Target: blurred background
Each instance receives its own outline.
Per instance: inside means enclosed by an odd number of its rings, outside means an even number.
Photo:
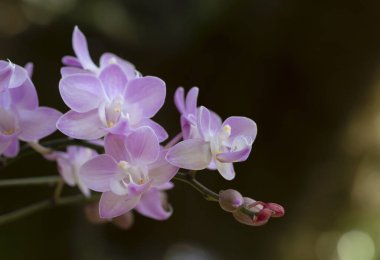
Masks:
[[[179,86],[200,88],[200,103],[219,113],[224,118],[233,115],[243,115],[256,120],[259,132],[249,161],[236,165],[237,178],[229,183],[213,172],[200,173],[199,179],[215,190],[234,188],[255,199],[280,203],[286,208],[285,218],[272,220],[263,227],[249,227],[238,223],[215,203],[206,202],[193,188],[179,182],[168,194],[175,213],[169,220],[162,223],[136,215],[134,227],[126,232],[109,225],[96,226],[86,222],[81,205],[47,210],[0,227],[0,259],[194,259],[364,260],[380,259],[380,2],[375,0],[354,1],[256,0],[184,0],[180,1],[118,0],[0,0],[0,59],[8,58],[20,65],[32,60],[35,64],[34,81],[39,92],[41,104],[54,107],[64,112],[68,110],[60,99],[58,89],[62,56],[72,53],[71,36],[74,25],[78,25],[88,38],[90,51],[95,61],[104,51],[112,52],[132,62],[145,75],[156,75],[167,82],[167,102],[156,118],[174,136],[179,130],[179,118],[173,103],[174,90]],[[54,188],[3,188],[0,192],[0,212],[4,213],[50,196]],[[56,174],[55,165],[35,156],[0,172],[1,179]]]

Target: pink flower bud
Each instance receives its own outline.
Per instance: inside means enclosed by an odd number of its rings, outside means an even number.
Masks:
[[[126,230],[130,229],[133,225],[134,221],[134,216],[132,212],[128,212],[122,215],[112,219],[112,223],[118,227],[122,229]]]
[[[107,219],[101,218],[100,219],[99,212],[99,202],[93,202],[86,204],[84,207],[84,212],[87,219],[90,223],[95,224],[102,224],[107,222]]]
[[[285,212],[284,208],[280,205],[275,203],[266,203],[266,208],[270,209],[273,213],[272,212],[272,217],[280,217],[284,216]]]
[[[233,212],[237,210],[240,206],[242,206],[244,201],[242,196],[238,191],[231,189],[230,189],[223,191],[223,190],[219,192],[219,203],[222,209],[228,212]]]
[[[284,211],[283,207],[275,203],[265,203],[260,201],[256,201],[252,199],[244,197],[244,202],[241,208],[233,213],[233,215],[238,222],[248,225],[253,226],[259,226],[263,225],[267,223],[271,217],[281,217],[284,215]],[[244,209],[249,211],[254,214],[253,216],[244,211]]]

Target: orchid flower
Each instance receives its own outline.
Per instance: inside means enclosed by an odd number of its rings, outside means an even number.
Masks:
[[[72,40],[72,44],[76,57],[71,56],[67,56],[63,57],[62,62],[66,67],[61,68],[61,73],[62,77],[74,74],[91,73],[99,76],[100,71],[104,68],[111,64],[117,64],[121,67],[128,79],[133,79],[141,76],[139,72],[136,71],[134,65],[112,53],[105,53],[101,56],[100,61],[100,68],[93,62],[88,49],[88,44],[85,36],[76,25],[73,32]]]
[[[83,182],[79,174],[80,167],[85,163],[98,154],[95,150],[86,147],[76,146],[68,146],[66,152],[59,152],[61,151],[54,152],[45,156],[47,159],[56,161],[58,166],[58,171],[66,184],[73,187],[77,185],[83,194],[88,197],[90,196],[90,191],[87,187]]]
[[[28,73],[26,69],[9,61],[0,60],[0,93],[4,91],[9,88],[15,88],[20,86],[26,81],[28,77]]]
[[[16,72],[22,70],[16,66],[13,76],[15,78],[10,81],[4,91],[0,93],[0,155],[3,154],[7,157],[15,157],[19,151],[19,140],[29,142],[36,141],[51,134],[56,130],[55,123],[61,115],[61,113],[54,109],[46,107],[39,107],[36,90],[31,80],[28,75],[31,71],[27,72],[24,68],[22,73]],[[16,82],[20,82],[23,81],[21,85],[15,88],[10,86]]]
[[[115,64],[111,64],[104,68],[100,73],[98,77],[91,74],[76,74],[65,77],[61,79],[59,87],[64,102],[72,109],[61,117],[57,123],[57,127],[60,131],[69,136],[78,139],[94,140],[102,137],[109,133],[120,134],[124,134],[129,131],[144,126],[149,126],[154,130],[160,141],[167,139],[167,134],[163,127],[150,119],[154,116],[163,105],[165,100],[166,90],[165,84],[160,78],[149,76],[132,79],[130,80],[119,65]]]
[[[244,161],[249,157],[253,142],[257,134],[257,130],[255,122],[248,118],[244,117],[228,117],[222,124],[212,115],[208,109],[204,107],[199,108],[197,118],[197,129],[201,137],[185,140],[178,143],[169,150],[166,158],[170,163],[178,167],[191,170],[201,170],[214,165],[225,179],[230,180],[235,177],[235,173],[232,162],[236,162]]]
[[[178,168],[168,163],[165,159],[166,151],[160,148],[158,138],[150,127],[143,126],[126,136],[114,135],[107,135],[105,139],[105,154],[97,156],[84,164],[80,170],[80,174],[86,186],[95,191],[103,193],[100,200],[100,216],[104,218],[113,218],[121,215],[135,208],[140,202],[139,211],[151,216],[155,216],[156,219],[166,219],[167,215],[162,215],[162,211],[156,208],[162,205],[159,191],[166,188],[169,182],[177,172]]]

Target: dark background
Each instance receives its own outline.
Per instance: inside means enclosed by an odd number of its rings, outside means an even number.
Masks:
[[[286,217],[273,220],[263,227],[249,227],[238,223],[214,203],[207,202],[192,188],[179,182],[169,194],[169,199],[174,208],[174,215],[163,223],[137,216],[132,230],[124,231],[110,225],[97,226],[87,223],[80,205],[47,210],[0,227],[0,259],[208,259],[361,260],[380,259],[379,251],[374,257],[371,251],[380,249],[380,94],[378,68],[380,57],[380,1],[230,0],[166,0],[160,1],[80,0],[0,0],[0,59],[8,58],[20,65],[32,60],[35,64],[34,81],[39,92],[40,104],[67,111],[57,92],[62,56],[72,53],[71,36],[74,25],[78,25],[88,38],[90,51],[95,62],[103,52],[112,52],[132,62],[145,75],[156,75],[167,83],[167,103],[155,118],[174,136],[179,130],[179,119],[173,103],[174,90],[179,86],[200,88],[199,103],[217,112],[224,118],[234,114],[253,118],[258,125],[258,134],[249,161],[236,164],[237,178],[230,182],[225,181],[215,172],[200,173],[199,179],[215,190],[234,188],[257,200],[278,202],[286,208]],[[4,213],[50,196],[54,188],[2,188],[0,192],[0,212]],[[35,156],[0,172],[1,179],[56,174],[55,165]],[[344,239],[351,241],[351,247],[344,246]]]

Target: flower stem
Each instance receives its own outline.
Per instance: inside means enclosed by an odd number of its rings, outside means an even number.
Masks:
[[[219,195],[206,187],[195,179],[194,174],[190,174],[186,173],[178,172],[174,178],[174,179],[188,184],[194,188],[201,193],[206,200],[211,201],[218,202],[219,200]]]
[[[60,179],[60,176],[44,176],[42,177],[38,177],[22,178],[8,179],[4,180],[0,180],[0,187],[20,186],[39,185],[52,185],[58,183]]]
[[[10,222],[30,215],[37,212],[51,207],[68,205],[94,201],[99,199],[99,195],[95,195],[89,198],[82,195],[72,195],[74,196],[63,197],[56,200],[52,199],[49,199],[42,201],[36,203],[15,211],[5,214],[0,216],[0,225],[5,224]]]

